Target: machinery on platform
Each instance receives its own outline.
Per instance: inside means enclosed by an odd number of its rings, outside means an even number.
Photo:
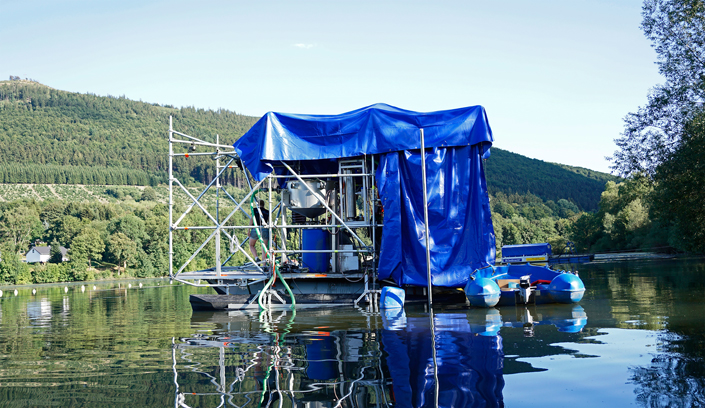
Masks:
[[[191,295],[193,309],[272,309],[353,305],[364,302],[376,307],[383,286],[395,286],[405,291],[405,301],[426,300],[431,306],[434,293],[462,302],[469,282],[483,282],[484,270],[495,264],[495,242],[483,163],[488,158],[493,138],[484,108],[477,106],[426,113],[407,111],[381,103],[338,115],[300,115],[269,112],[232,145],[222,144],[217,134],[214,142],[175,130],[170,118],[169,137],[169,272],[172,280],[215,288],[217,295]],[[196,194],[174,175],[175,161],[202,156],[210,157],[215,167],[208,184]],[[508,271],[527,303],[536,298],[535,276],[523,279]],[[182,248],[176,257],[174,243],[177,238],[201,243],[187,259]],[[174,195],[179,193],[189,203],[183,211],[176,211]],[[197,268],[204,260],[201,251],[213,253],[212,266]],[[225,185],[241,179],[244,192]],[[192,211],[201,212],[202,217],[188,217]],[[174,150],[179,144],[187,149],[182,153]]]
[[[297,307],[355,304],[372,300],[369,295],[379,291],[376,279],[377,253],[374,245],[382,228],[380,199],[375,189],[375,156],[365,156],[330,161],[325,173],[307,171],[282,162],[263,180],[257,182],[248,175],[240,158],[231,146],[208,142],[175,130],[170,123],[169,209],[170,213],[170,275],[173,279],[190,285],[214,287],[219,295],[191,298],[194,309],[247,309],[265,305],[269,308],[288,308],[298,301]],[[175,158],[186,159],[200,155],[210,155],[216,165],[216,176],[198,195],[192,194],[173,173]],[[211,234],[183,265],[174,265],[173,249],[174,235],[196,230],[210,230]],[[221,182],[228,172],[236,172],[247,181],[247,194],[238,201]],[[188,266],[209,243],[214,246],[215,267],[194,271],[188,270]],[[203,211],[211,225],[182,225],[186,216],[195,209]],[[192,202],[177,218],[174,213],[174,193],[180,191]],[[259,231],[256,248],[266,254],[262,260],[252,254],[249,248],[250,231]],[[277,275],[283,283],[296,281],[294,287],[273,289],[267,284]],[[230,223],[237,213],[244,215],[248,221],[243,226]],[[240,265],[226,266],[237,253],[246,260]],[[255,225],[257,211],[270,214],[261,225]],[[189,146],[189,152],[177,153],[173,147],[178,144]],[[215,211],[209,211],[205,203],[209,199],[214,202]],[[226,214],[222,211],[225,206],[231,211]],[[260,201],[264,202],[264,208],[257,207]]]

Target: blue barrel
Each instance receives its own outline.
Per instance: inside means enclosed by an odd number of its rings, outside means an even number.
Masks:
[[[329,232],[323,229],[303,229],[302,232],[303,250],[331,250],[331,240]],[[310,272],[317,273],[326,273],[329,268],[331,256],[331,252],[325,252],[323,253],[303,253],[303,265],[301,266],[308,268]]]

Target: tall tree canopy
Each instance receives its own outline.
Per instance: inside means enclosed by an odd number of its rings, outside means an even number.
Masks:
[[[613,169],[622,175],[643,174],[653,176],[660,164],[667,162],[683,143],[683,133],[686,125],[702,112],[705,99],[705,2],[701,0],[645,0],[643,7],[643,21],[641,26],[647,38],[649,38],[658,55],[657,64],[660,72],[665,78],[665,83],[655,86],[649,94],[647,104],[625,118],[625,129],[623,135],[615,141],[618,147],[613,158]]]
[[[653,203],[651,213],[660,229],[666,232],[668,244],[676,248],[697,252],[705,252],[705,210],[703,206],[705,181],[705,62],[705,0],[644,0],[642,29],[651,41],[658,55],[657,65],[666,82],[655,87],[650,94],[646,105],[625,118],[626,124],[622,137],[616,141],[619,148],[614,157],[614,169],[623,174],[633,176],[646,175],[653,183],[654,188],[649,198]]]
[[[705,112],[687,123],[684,129],[682,145],[670,156],[668,161],[658,167],[655,177],[657,184],[654,196],[654,213],[660,219],[674,227],[675,234],[671,234],[669,241],[671,245],[691,251],[705,253],[705,209],[703,205],[705,201]]]

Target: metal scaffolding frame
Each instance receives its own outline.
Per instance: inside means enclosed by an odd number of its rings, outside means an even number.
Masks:
[[[303,174],[295,169],[297,162],[281,162],[272,166],[272,172],[259,183],[249,175],[232,145],[220,144],[220,137],[216,134],[214,143],[174,130],[171,116],[169,123],[168,199],[169,219],[169,278],[189,285],[225,288],[238,287],[259,284],[273,276],[273,264],[287,265],[291,272],[282,274],[282,278],[317,277],[322,274],[306,274],[298,257],[308,253],[331,253],[330,273],[322,275],[328,278],[355,279],[364,280],[364,291],[354,304],[364,299],[374,304],[379,291],[377,287],[378,229],[382,224],[375,210],[380,203],[375,187],[375,156],[339,159],[337,174]],[[196,196],[174,174],[175,159],[187,159],[192,156],[211,157],[215,167],[215,176]],[[280,187],[284,182],[298,182],[314,200],[312,204],[322,210],[323,222],[314,217],[294,224],[290,205],[285,198],[287,190]],[[196,230],[212,231],[182,265],[174,265],[174,234]],[[330,249],[303,249],[303,245],[289,247],[286,236],[291,232],[301,232],[305,229],[326,229],[332,233]],[[257,262],[247,250],[248,232],[255,227],[265,228],[269,233],[265,258],[268,262]],[[221,181],[222,175],[240,168],[244,173],[249,191],[240,201],[236,200]],[[250,201],[263,193],[270,216],[265,225],[258,226],[249,212]],[[215,248],[212,267],[196,271],[188,269],[190,264],[212,240]],[[358,273],[346,273],[341,268],[341,258],[350,254],[358,255]],[[183,225],[185,217],[196,208],[201,211],[209,221],[203,225]],[[179,191],[187,197],[188,205],[180,214],[175,214],[174,191]],[[339,231],[346,231],[354,243],[342,249],[339,242]],[[237,266],[225,266],[237,253],[244,254],[245,264]],[[243,226],[230,221],[241,210],[249,223]],[[313,182],[328,183],[334,187],[326,190],[325,195],[312,186]],[[215,196],[215,211],[210,211],[204,202],[205,198]],[[183,145],[188,151],[176,154],[174,145]],[[222,248],[223,237],[230,242],[229,249]],[[230,211],[223,212],[224,202]]]

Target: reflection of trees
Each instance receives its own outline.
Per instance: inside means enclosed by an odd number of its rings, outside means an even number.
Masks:
[[[645,406],[694,407],[705,406],[705,348],[702,343],[705,336],[705,328],[702,324],[702,318],[705,305],[699,302],[690,304],[686,302],[680,306],[689,310],[685,313],[676,310],[671,313],[667,325],[668,331],[658,334],[661,342],[660,353],[655,356],[649,366],[632,368],[632,375],[631,379],[636,385],[635,391],[638,401]],[[685,291],[680,291],[681,296],[688,296]],[[702,290],[695,290],[691,293],[702,293]]]
[[[702,360],[689,358],[676,354],[661,354],[653,359],[650,366],[630,368],[632,372],[631,381],[636,385],[635,392],[639,404],[649,407],[698,407],[705,406],[705,371]]]
[[[82,294],[75,286],[67,295],[60,286],[41,287],[41,294],[31,298],[29,288],[20,288],[21,296],[1,297],[0,355],[0,407],[69,406],[114,407],[118,406],[161,407],[174,405],[173,376],[168,354],[163,351],[169,349],[171,337],[191,333],[189,317],[191,313],[187,288],[179,286],[165,288],[125,291],[123,282],[121,289],[105,290],[97,294],[89,290]]]
[[[594,284],[594,288],[603,287],[610,304],[610,310],[617,326],[633,327],[627,321],[634,319],[642,322],[639,328],[660,330],[659,339],[662,344],[650,365],[630,368],[638,402],[644,406],[654,407],[659,406],[680,407],[705,406],[705,350],[703,343],[705,332],[702,322],[705,311],[705,306],[699,298],[705,288],[705,282],[702,278],[705,266],[700,259],[689,261],[634,262],[616,265],[606,265],[599,278],[606,280],[605,284]]]
[[[705,265],[700,258],[691,260],[655,260],[598,264],[583,267],[581,276],[589,290],[586,300],[591,300],[590,309],[606,307],[603,313],[595,313],[596,316],[611,315],[611,321],[602,323],[619,328],[635,328],[633,322],[637,321],[640,329],[655,330],[666,329],[680,333],[680,329],[674,326],[673,316],[692,315],[694,307],[705,313],[705,306],[693,300],[691,304],[684,303],[692,294],[704,292],[705,282],[702,277],[705,272]],[[668,321],[663,316],[672,316]]]

